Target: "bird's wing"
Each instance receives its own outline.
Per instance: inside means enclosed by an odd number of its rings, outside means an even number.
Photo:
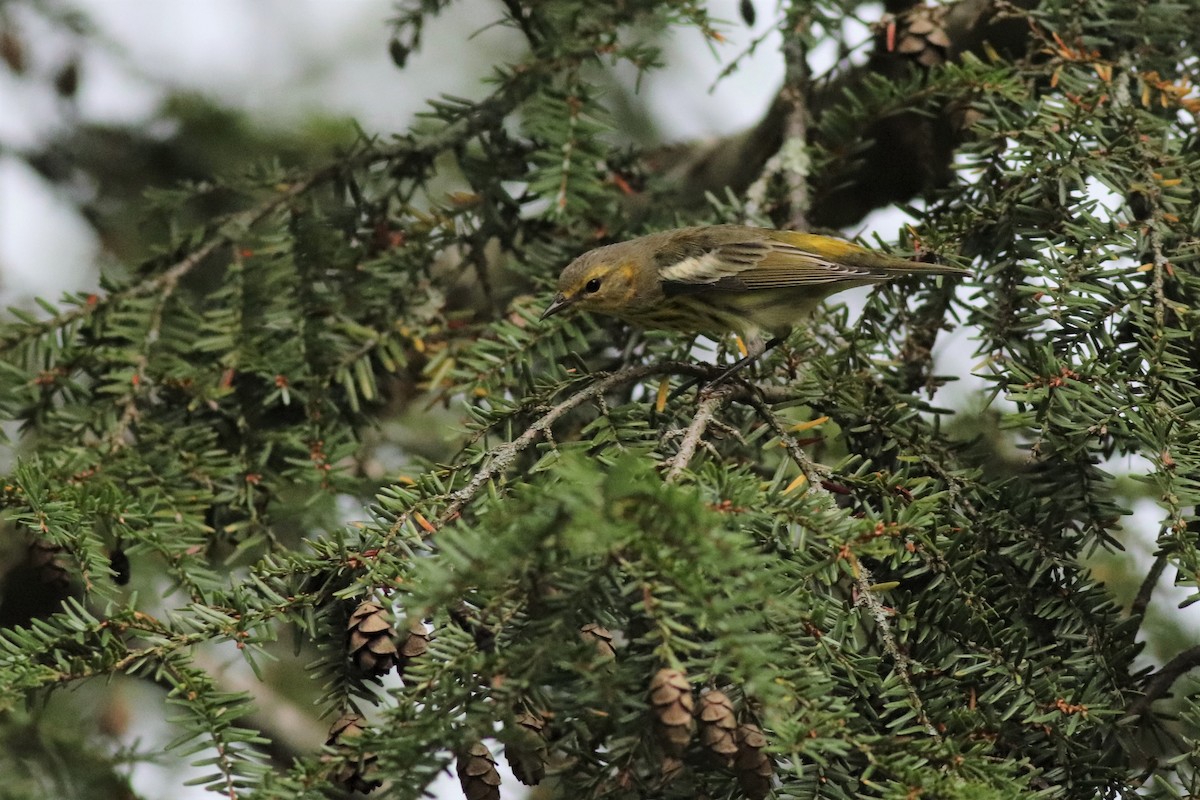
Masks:
[[[681,254],[679,259],[660,267],[659,274],[667,295],[714,291],[744,291],[789,288],[846,281],[867,282],[887,279],[886,271],[865,266],[833,262],[810,251],[786,242],[748,238],[739,240],[716,243],[712,246]]]

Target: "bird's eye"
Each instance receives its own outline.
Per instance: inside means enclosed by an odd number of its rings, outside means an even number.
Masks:
[[[596,278],[593,278],[586,283],[584,288],[586,293],[595,293],[600,289],[601,283],[600,279]]]

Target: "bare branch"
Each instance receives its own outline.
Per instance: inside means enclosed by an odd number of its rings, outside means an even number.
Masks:
[[[962,107],[944,106],[935,116],[899,109],[875,121],[852,142],[823,139],[815,124],[827,109],[843,106],[847,95],[860,96],[867,82],[878,76],[899,78],[912,72],[908,60],[880,47],[867,64],[850,67],[825,80],[813,81],[806,99],[809,141],[841,155],[824,174],[810,176],[808,222],[815,227],[839,228],[854,224],[874,208],[909,199],[926,188],[943,185],[955,175],[951,166],[954,149],[967,126]],[[783,87],[766,113],[751,129],[720,139],[672,146],[646,156],[648,167],[675,185],[674,202],[702,205],[707,193],[742,195],[762,175],[769,159],[782,151],[793,104],[787,94],[790,83]],[[946,6],[943,28],[950,45],[945,48],[947,61],[958,61],[967,53],[998,53],[1005,58],[1018,58],[1028,46],[1031,26],[1022,9],[1036,5],[1035,0],[1004,2],[993,0],[961,0]],[[890,5],[897,11],[917,4],[898,0]]]
[[[1143,695],[1131,704],[1128,711],[1128,716],[1140,716],[1147,712],[1155,701],[1165,696],[1177,680],[1191,670],[1200,667],[1200,645],[1196,645],[1178,654],[1148,678]]]
[[[532,27],[529,16],[525,12],[520,3],[520,0],[502,0],[512,18],[518,25],[520,29],[526,38],[531,48],[535,48],[539,45],[540,38]]]
[[[785,31],[782,46],[785,64],[785,84],[781,94],[789,107],[785,125],[783,145],[779,154],[784,180],[788,188],[788,226],[794,230],[805,231],[809,229],[808,212],[810,207],[808,141],[809,133],[807,96],[810,76],[807,61],[807,36],[811,21],[807,14],[798,13],[793,5],[786,16],[785,24],[790,30]]]
[[[856,573],[855,583],[857,594],[855,601],[856,605],[867,610],[875,621],[885,652],[893,659],[897,676],[904,686],[919,722],[933,738],[941,738],[925,713],[922,701],[913,684],[911,676],[911,660],[899,647],[891,630],[887,611],[872,588],[872,576],[868,569],[856,559],[854,565]]]
[[[467,485],[449,495],[449,503],[439,516],[439,522],[443,524],[453,519],[487,483],[506,471],[519,454],[547,434],[554,423],[567,413],[592,399],[600,397],[618,388],[657,374],[679,373],[708,376],[711,371],[700,365],[677,362],[660,362],[629,367],[599,379],[555,406],[540,417],[517,438],[494,449],[484,466],[475,473]],[[407,516],[402,515],[392,529],[403,523]]]
[[[1162,576],[1169,562],[1169,557],[1167,551],[1160,548],[1150,569],[1147,573],[1131,605],[1130,614],[1136,617],[1143,617],[1147,610],[1157,583]]]
[[[684,436],[677,453],[670,461],[665,480],[669,483],[675,482],[687,466],[701,442],[705,430],[714,419],[715,414],[729,402],[733,393],[732,385],[726,382],[703,392],[695,415]]]
[[[810,459],[796,440],[787,430],[783,423],[762,398],[749,394],[738,398],[750,404],[780,439],[792,459],[797,465],[808,481],[811,491],[822,493],[826,491],[820,483],[828,474],[827,468],[818,465]]]
[[[426,534],[431,535],[437,528],[454,520],[479,492],[493,480],[508,470],[519,455],[541,439],[550,437],[552,426],[567,413],[590,401],[601,401],[605,395],[619,388],[656,375],[675,374],[711,380],[724,375],[726,370],[721,367],[690,362],[666,361],[629,367],[602,377],[550,408],[514,439],[498,446],[488,453],[484,464],[464,487],[442,497],[448,503],[437,516],[436,525],[426,522]],[[698,428],[695,418],[687,434],[695,430],[695,444],[681,446],[688,460],[700,444],[704,428],[713,422],[717,407],[733,400],[752,404],[782,438],[789,451],[818,491],[824,491],[819,483],[823,476],[821,469],[811,462],[768,407],[766,402],[780,402],[791,398],[787,388],[774,386],[758,387],[739,382],[718,385],[707,399],[717,398],[717,403]],[[415,506],[396,516],[385,537],[385,541],[390,541],[420,509]]]

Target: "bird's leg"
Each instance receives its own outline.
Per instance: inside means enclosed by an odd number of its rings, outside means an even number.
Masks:
[[[751,347],[746,355],[741,358],[708,383],[708,387],[716,386],[725,381],[747,366],[752,364],[768,352],[783,342],[785,337],[773,337],[763,345],[756,347]],[[702,378],[694,378],[673,391],[667,398],[668,402],[676,398],[702,382]]]
[[[718,384],[728,379],[742,369],[753,364],[764,355],[784,341],[784,337],[773,337],[763,345],[750,348],[745,356],[741,358],[719,375],[712,381],[713,385]]]

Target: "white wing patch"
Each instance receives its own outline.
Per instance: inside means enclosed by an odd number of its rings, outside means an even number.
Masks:
[[[709,251],[698,257],[687,258],[660,270],[660,277],[663,281],[676,282],[686,284],[702,284],[715,282],[720,279],[736,273],[736,270],[730,270],[727,263],[720,257],[716,251]]]
[[[751,242],[739,242],[720,246],[703,254],[689,257],[661,269],[659,275],[664,284],[673,284],[667,294],[680,292],[683,286],[703,291],[706,286],[734,292],[768,289],[786,289],[825,284],[848,282],[852,285],[882,281],[894,276],[883,270],[831,261],[813,252],[785,243],[762,245]]]

